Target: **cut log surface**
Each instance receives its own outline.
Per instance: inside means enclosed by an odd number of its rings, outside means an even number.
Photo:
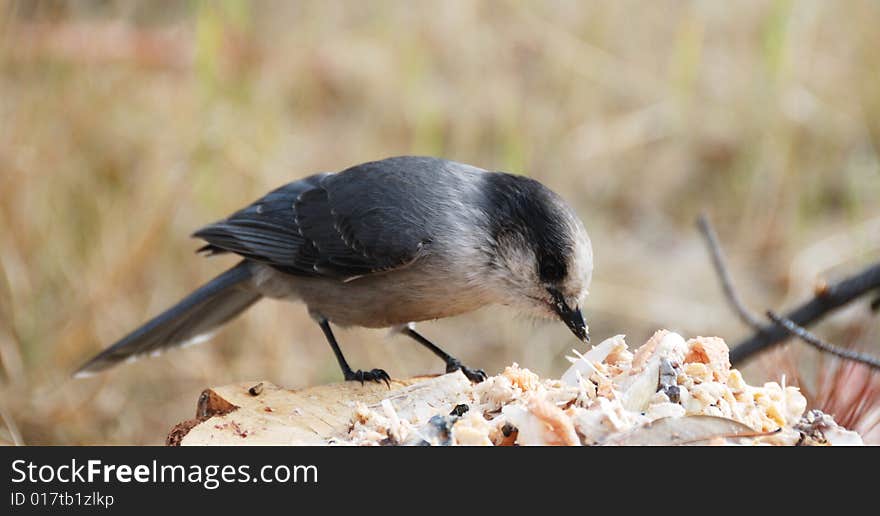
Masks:
[[[324,445],[345,439],[358,403],[377,408],[382,400],[388,399],[403,418],[415,411],[451,410],[466,391],[470,390],[470,382],[462,373],[457,372],[435,377],[417,377],[401,380],[391,380],[390,384],[347,382],[294,390],[283,389],[267,381],[245,382],[204,390],[199,399],[195,419],[182,422],[174,427],[167,438],[167,445]]]
[[[614,336],[571,359],[571,367],[559,378],[543,378],[516,363],[474,385],[461,372],[380,383],[348,382],[289,391],[266,381],[247,382],[204,390],[199,399],[195,418],[176,425],[167,438],[168,445],[632,445],[755,444],[790,445],[861,444],[861,436],[838,425],[831,416],[807,408],[807,400],[796,387],[773,382],[749,386],[738,371],[730,367],[726,342],[716,337],[688,338],[662,329],[632,353],[622,335]]]

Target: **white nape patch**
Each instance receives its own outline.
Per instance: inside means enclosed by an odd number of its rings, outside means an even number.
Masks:
[[[569,292],[573,294],[577,299],[578,304],[582,303],[588,294],[592,278],[593,264],[593,251],[590,238],[580,222],[576,220],[572,222],[571,228],[575,236],[574,246],[571,263],[569,264],[572,269],[569,275],[569,282],[571,283],[568,287]]]

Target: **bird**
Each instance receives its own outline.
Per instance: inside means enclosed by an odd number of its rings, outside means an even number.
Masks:
[[[589,333],[580,306],[587,294],[593,271],[592,243],[579,216],[560,196],[536,180],[523,175],[494,171],[436,157],[400,156],[354,165],[342,171],[315,174],[279,187],[234,214],[198,230],[192,235],[206,242],[197,251],[207,255],[234,254],[242,260],[86,362],[74,374],[86,377],[127,360],[210,338],[217,329],[263,298],[303,302],[313,320],[320,326],[347,381],[389,382],[390,376],[382,369],[354,370],[345,358],[331,327],[389,328],[416,341],[444,361],[447,374],[459,370],[473,383],[486,379],[485,371],[468,367],[415,330],[415,323],[458,315],[489,305],[505,305],[523,313],[562,321],[580,341],[589,342]]]

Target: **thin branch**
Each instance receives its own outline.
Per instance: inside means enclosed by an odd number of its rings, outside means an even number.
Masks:
[[[824,352],[846,359],[864,364],[875,369],[880,369],[880,360],[872,356],[843,348],[833,345],[824,341],[804,328],[798,325],[789,319],[780,316],[772,311],[768,311],[767,316],[775,323],[794,336]]]
[[[759,331],[763,325],[763,321],[745,306],[734,288],[719,241],[707,215],[703,213],[698,217],[697,225],[705,240],[711,256],[713,265],[720,279],[725,296],[731,306],[742,321],[748,326]]]
[[[707,244],[715,270],[718,275],[727,301],[741,320],[748,326],[756,330],[754,334],[731,349],[730,358],[732,364],[738,365],[754,355],[789,338],[789,329],[778,323],[766,324],[745,306],[734,288],[718,238],[706,214],[700,214],[697,225]],[[880,291],[880,262],[868,267],[861,272],[836,284],[828,286],[811,299],[782,317],[802,329],[820,320],[829,313],[861,296],[876,290]],[[872,301],[871,309],[877,311],[879,298]]]
[[[880,262],[869,266],[858,273],[837,283],[830,285],[811,299],[782,316],[800,327],[807,327],[819,321],[835,310],[864,295],[880,289]],[[754,334],[731,349],[730,355],[731,363],[737,365],[754,355],[783,341],[789,337],[788,329],[774,323],[761,326]]]

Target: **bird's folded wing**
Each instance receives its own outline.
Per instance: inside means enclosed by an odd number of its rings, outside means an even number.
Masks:
[[[419,224],[418,217],[405,213],[410,206],[393,198],[373,195],[368,191],[337,187],[340,183],[324,181],[334,174],[319,174],[281,187],[227,218],[201,229],[193,234],[209,243],[201,249],[213,253],[231,252],[291,274],[329,277],[347,280],[377,272],[392,270],[410,264],[421,255],[429,241],[424,224]]]

